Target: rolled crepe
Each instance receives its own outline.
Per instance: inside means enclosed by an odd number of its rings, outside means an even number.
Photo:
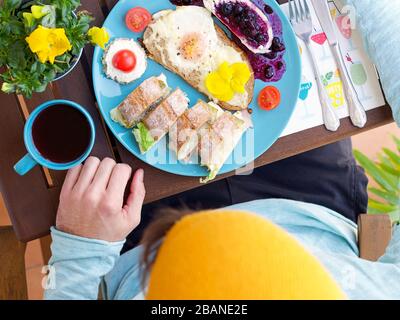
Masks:
[[[178,160],[184,160],[189,158],[191,154],[196,148],[198,145],[198,132],[202,126],[209,122],[213,122],[223,111],[219,106],[211,102],[209,103],[199,100],[197,104],[185,112],[171,129],[169,133],[170,141],[169,147],[176,152]]]
[[[165,99],[153,110],[149,112],[133,131],[134,136],[139,145],[141,153],[145,153],[154,145],[165,136],[178,119],[187,109],[189,102],[189,100],[185,93],[178,88]]]
[[[144,118],[147,112],[153,108],[163,99],[169,94],[170,90],[167,83],[165,75],[161,74],[160,76],[150,78],[141,83],[136,89],[132,91],[120,105],[112,110],[110,113],[112,120],[127,128],[132,128]]]
[[[200,179],[200,183],[205,183],[214,179],[238,143],[244,133],[249,127],[249,123],[243,119],[240,112],[233,114],[229,112],[225,112],[212,124],[201,129],[200,136],[200,155],[201,165],[207,167],[209,174],[206,178]]]

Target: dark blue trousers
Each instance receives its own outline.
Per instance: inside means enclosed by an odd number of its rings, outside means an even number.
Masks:
[[[347,139],[283,160],[255,169],[251,175],[235,176],[218,181],[144,206],[142,213],[142,221],[139,227],[129,235],[124,250],[125,251],[137,245],[144,229],[163,207],[169,207],[178,208],[184,206],[194,209],[215,209],[235,204],[259,199],[278,198],[289,199],[318,204],[334,210],[356,223],[358,215],[366,212],[368,199],[367,188],[368,180],[362,168],[357,166],[353,156],[351,140]]]

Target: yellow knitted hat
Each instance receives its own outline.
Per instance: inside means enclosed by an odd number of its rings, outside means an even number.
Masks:
[[[314,257],[289,234],[264,218],[254,214],[238,211],[207,211],[183,217],[168,233],[158,253],[150,275],[147,299],[344,299],[345,296],[333,279],[315,257]]]

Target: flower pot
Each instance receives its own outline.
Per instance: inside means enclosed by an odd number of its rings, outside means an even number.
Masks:
[[[82,48],[79,53],[79,54],[73,57],[70,63],[70,67],[63,73],[57,73],[55,79],[52,81],[56,81],[61,79],[68,75],[76,66],[78,63],[81,57],[83,52],[83,48]]]
[[[62,73],[57,73],[55,78],[51,81],[56,81],[61,79],[68,75],[76,66],[78,64],[83,52],[83,48],[82,48],[79,53],[78,55],[73,56],[73,58],[71,59],[69,68],[64,72]],[[21,9],[26,9],[23,7],[33,1],[31,0],[23,0],[21,4]],[[76,17],[77,17],[75,13],[73,12],[72,14]]]

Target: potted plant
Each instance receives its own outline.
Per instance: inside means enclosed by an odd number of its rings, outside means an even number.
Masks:
[[[31,1],[15,0],[4,0],[0,7],[0,75],[3,83],[1,88],[3,92],[21,94],[29,98],[33,92],[43,92],[49,83],[61,78],[71,71],[78,62],[84,46],[88,43],[97,44],[103,48],[110,38],[104,28],[90,27],[90,23],[93,19],[88,11],[76,11],[80,4],[80,0],[35,0]]]
[[[393,151],[386,148],[378,155],[379,161],[373,161],[359,151],[355,149],[354,154],[357,160],[364,168],[370,177],[376,182],[378,186],[377,188],[373,187],[369,188],[370,193],[374,195],[374,198],[370,197],[368,205],[368,214],[388,214],[393,222],[399,224],[400,222],[400,139],[393,137],[394,140],[397,146],[397,150]]]

